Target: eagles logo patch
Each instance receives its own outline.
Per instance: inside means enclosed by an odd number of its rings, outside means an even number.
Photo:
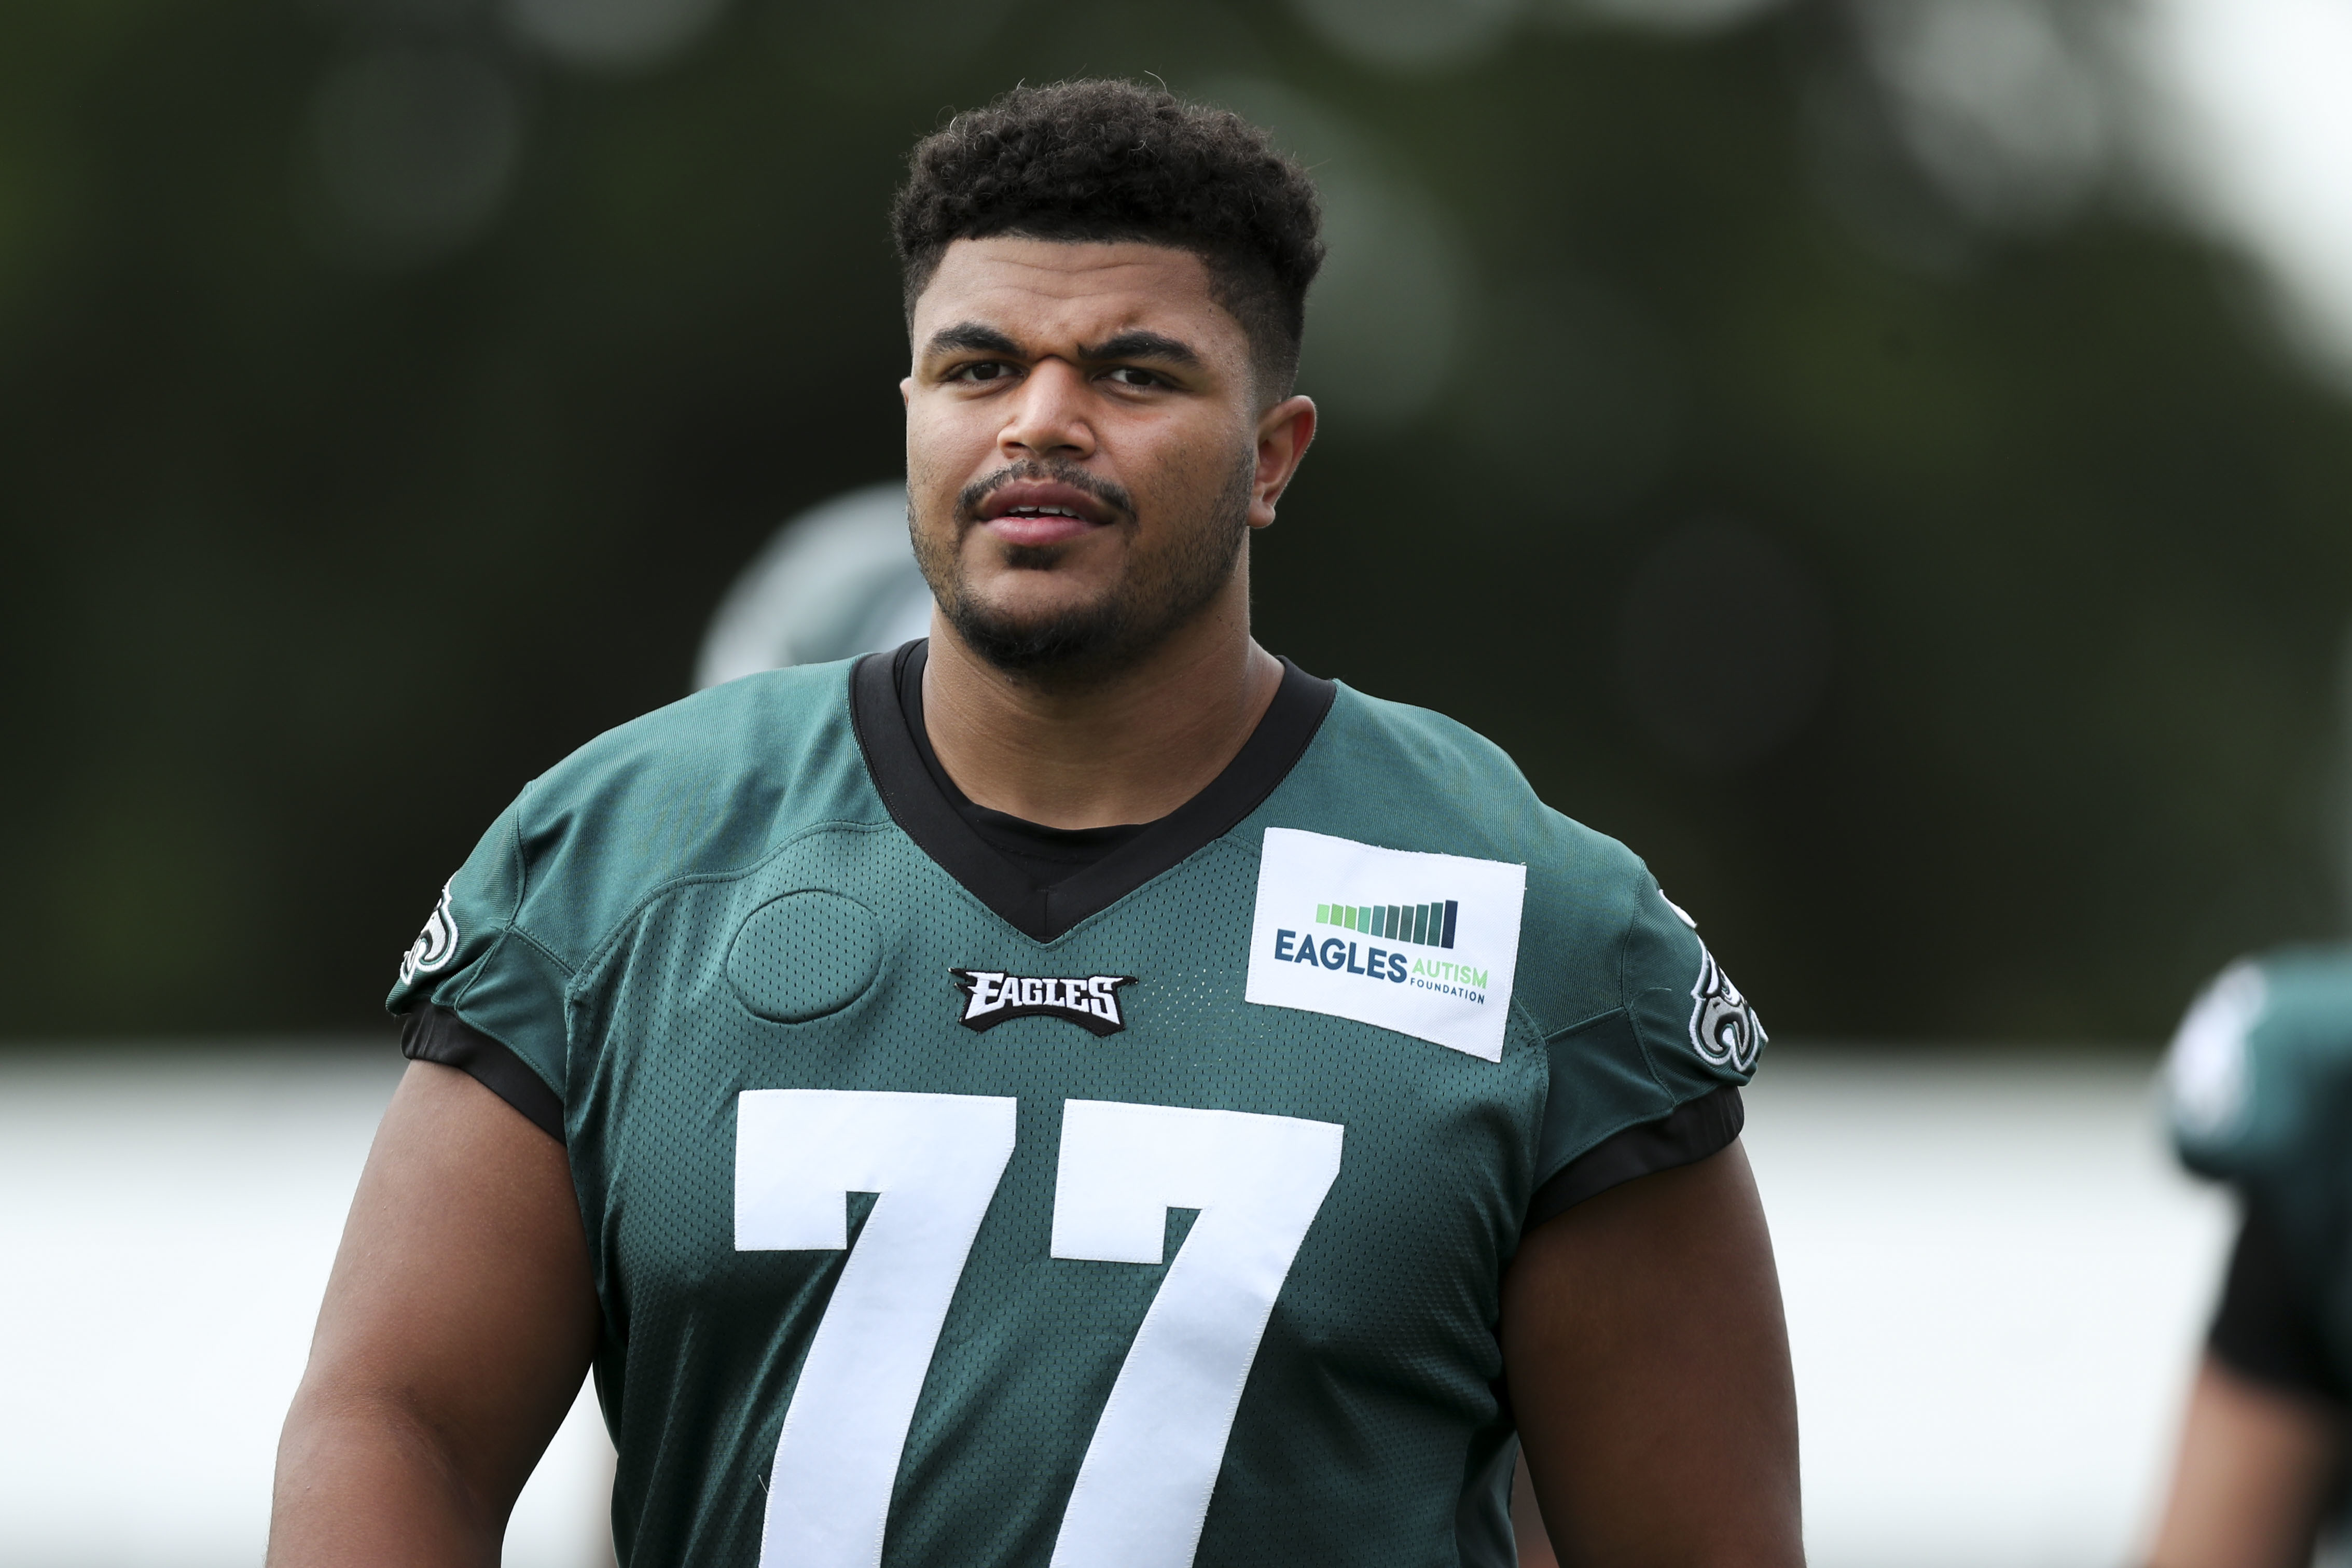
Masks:
[[[967,998],[960,1020],[968,1029],[982,1032],[1014,1018],[1048,1017],[1073,1023],[1099,1037],[1124,1030],[1125,1025],[1118,992],[1121,988],[1137,982],[1137,977],[1101,975],[1082,977],[1019,976],[1002,972],[953,968],[950,972]]]
[[[446,882],[435,908],[422,930],[402,959],[399,972],[402,985],[413,983],[418,975],[436,972],[447,964],[457,947],[459,934],[451,906],[450,885]]]
[[[1702,946],[1702,964],[1692,992],[1695,1003],[1688,1028],[1691,1043],[1702,1059],[1716,1066],[1728,1066],[1744,1074],[1753,1071],[1759,1052],[1769,1040],[1753,1007],[1722,970],[1709,951]]]

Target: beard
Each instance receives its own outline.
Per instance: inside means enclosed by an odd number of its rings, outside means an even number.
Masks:
[[[1252,455],[1245,453],[1202,518],[1160,525],[1175,536],[1167,549],[1139,560],[1130,554],[1129,570],[1097,601],[1019,616],[973,601],[963,570],[961,545],[988,496],[1010,481],[1043,481],[1068,485],[1106,504],[1137,528],[1139,520],[1129,493],[1066,461],[1030,459],[1006,466],[965,487],[956,499],[954,536],[942,541],[919,527],[911,528],[917,561],[945,619],[974,653],[1006,674],[1034,678],[1097,678],[1131,667],[1207,608],[1230,580],[1247,533],[1247,511],[1255,472]],[[1003,561],[1015,570],[1051,570],[1066,551],[1062,546],[1005,546]]]

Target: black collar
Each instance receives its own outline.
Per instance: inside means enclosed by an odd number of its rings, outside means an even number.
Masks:
[[[1096,863],[1047,890],[984,841],[944,794],[923,761],[898,695],[902,675],[919,681],[928,643],[917,639],[890,653],[870,653],[858,662],[851,676],[851,708],[854,727],[872,779],[894,821],[949,874],[1014,928],[1039,942],[1050,942],[1221,837],[1252,812],[1290,772],[1311,741],[1337,696],[1334,684],[1307,674],[1285,658],[1282,685],[1255,731],[1227,768],[1187,802]]]

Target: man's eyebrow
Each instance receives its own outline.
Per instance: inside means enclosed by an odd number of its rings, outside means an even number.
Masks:
[[[1152,361],[1195,370],[1202,366],[1201,357],[1183,341],[1151,330],[1135,329],[1118,334],[1099,345],[1080,345],[1080,357],[1093,363],[1108,361]]]
[[[927,357],[956,352],[979,352],[1001,354],[1017,358],[1023,354],[1019,345],[1003,332],[977,322],[967,321],[942,329],[930,340],[926,350]]]

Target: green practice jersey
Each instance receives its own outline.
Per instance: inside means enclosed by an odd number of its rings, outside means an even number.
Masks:
[[[1188,804],[1055,885],[1041,888],[973,831],[921,739],[919,643],[858,662],[753,675],[604,735],[527,788],[447,885],[392,996],[414,1054],[463,1065],[567,1145],[604,1318],[596,1383],[619,1452],[614,1530],[625,1564],[1133,1568],[1342,1563],[1365,1568],[1511,1563],[1507,1486],[1517,1449],[1496,1335],[1500,1281],[1526,1228],[1619,1180],[1712,1154],[1738,1134],[1738,1092],[1765,1040],[1752,1010],[1632,853],[1544,807],[1503,753],[1456,724],[1288,670],[1274,706],[1232,766]]]

